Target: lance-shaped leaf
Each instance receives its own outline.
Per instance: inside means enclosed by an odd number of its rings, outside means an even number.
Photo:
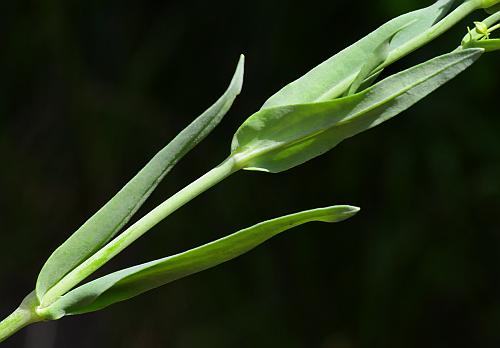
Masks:
[[[317,221],[330,223],[345,220],[358,212],[360,208],[349,206],[334,206],[305,211],[277,218],[263,222],[207,244],[176,255],[139,265],[110,274],[83,285],[69,292],[50,306],[39,310],[40,314],[52,319],[57,319],[65,315],[79,314],[98,310],[117,302],[125,300],[138,295],[144,292],[197,272],[213,267],[243,254],[276,235],[291,228],[308,222]]]
[[[278,172],[294,167],[329,150],[345,139],[379,124],[400,113],[454,77],[469,66],[481,56],[483,49],[466,49],[443,55],[389,77],[369,88],[357,94],[327,102],[293,105],[261,110],[247,119],[234,135],[232,146],[232,158],[245,169]]]
[[[241,56],[231,82],[225,93],[209,108],[174,138],[170,143],[154,156],[138,174],[132,179],[105,205],[79,228],[70,238],[54,251],[43,267],[38,277],[36,288],[36,293],[39,299],[66,274],[77,266],[110,240],[129,220],[149,196],[163,178],[183,156],[202,140],[217,126],[232,104],[242,87],[244,68],[244,57]]]
[[[267,100],[262,108],[268,108],[293,104],[301,104],[329,100],[342,95],[346,92],[366,62],[367,58],[391,35],[403,28],[392,40],[389,50],[389,54],[410,40],[420,35],[428,29],[448,12],[455,0],[440,0],[431,6],[396,17],[362,39],[338,53],[293,82],[287,85]]]

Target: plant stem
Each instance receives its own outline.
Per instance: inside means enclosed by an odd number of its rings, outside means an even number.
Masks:
[[[421,47],[438,37],[447,31],[468,15],[478,9],[482,8],[482,1],[478,0],[467,0],[440,21],[420,35],[394,50],[389,55],[387,59],[378,69],[379,70],[386,67]]]
[[[43,316],[50,313],[44,313],[43,309],[53,303],[61,296],[66,293],[98,269],[131,244],[159,222],[188,202],[200,194],[224,179],[239,169],[234,160],[230,157],[224,162],[178,192],[151,211],[131,226],[60,280],[57,284],[48,291],[43,298],[41,304],[37,309],[37,313]]]
[[[19,308],[15,310],[15,311],[2,321],[0,323],[0,342],[2,342],[9,337],[18,331],[31,323],[32,323],[32,314],[28,311],[24,309]]]
[[[37,300],[33,291],[26,297],[18,308],[6,318],[0,322],[0,343],[4,341],[11,336],[23,328],[28,325],[42,320],[36,314],[33,308],[37,305]]]

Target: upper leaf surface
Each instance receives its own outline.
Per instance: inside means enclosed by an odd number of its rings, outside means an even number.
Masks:
[[[36,286],[36,293],[40,301],[46,292],[70,271],[80,264],[111,239],[130,219],[149,196],[163,178],[183,156],[208,135],[219,123],[230,107],[241,90],[244,71],[244,57],[241,56],[230,85],[223,95],[209,108],[175,137],[172,141],[152,158],[141,171],[124,186],[117,194],[86,222],[49,257],[39,274]]]

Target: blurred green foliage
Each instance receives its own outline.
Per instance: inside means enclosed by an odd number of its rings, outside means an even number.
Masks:
[[[498,347],[500,343],[499,255],[500,169],[500,121],[497,108],[500,73],[498,54],[489,54],[462,75],[391,122],[347,141],[330,153],[283,174],[239,173],[184,207],[106,267],[104,272],[184,250],[267,218],[322,205],[349,203],[364,208],[356,218],[338,225],[310,225],[283,236],[230,263],[174,283],[136,299],[95,314],[32,327],[5,344],[14,347],[89,347],[99,340],[102,347],[314,347],[325,348]],[[111,196],[167,141],[222,93],[239,52],[247,54],[246,82],[241,96],[221,127],[172,172],[139,215],[220,161],[229,151],[230,138],[237,126],[274,91],[392,17],[430,3],[413,0],[382,0],[357,6],[333,1],[163,2],[47,0],[3,3],[0,7],[0,155],[3,165],[0,176],[1,286],[0,316],[9,313],[34,285],[33,280],[50,252]],[[468,25],[484,16],[481,12],[440,39],[390,68],[392,72],[457,47]]]

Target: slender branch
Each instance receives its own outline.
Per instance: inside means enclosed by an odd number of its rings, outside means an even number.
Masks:
[[[232,158],[230,158],[178,192],[151,211],[131,226],[64,277],[53,287],[46,293],[42,300],[41,304],[37,309],[37,313],[42,316],[50,314],[44,312],[44,308],[56,301],[59,297],[66,293],[118,254],[162,220],[182,206],[200,194],[224,179],[239,169]]]

